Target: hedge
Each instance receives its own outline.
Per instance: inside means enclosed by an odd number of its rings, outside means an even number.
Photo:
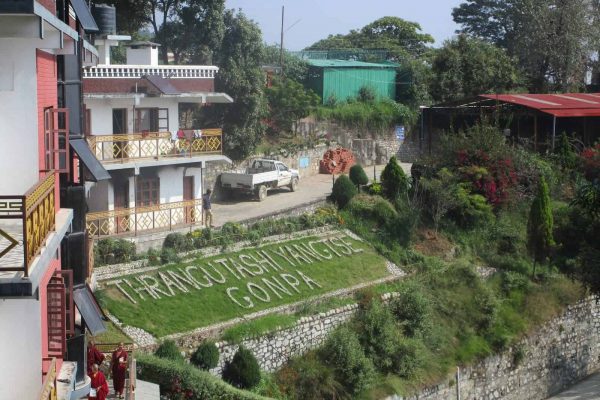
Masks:
[[[169,395],[175,387],[182,392],[191,394],[189,399],[194,400],[214,399],[225,400],[268,400],[268,398],[234,388],[206,371],[202,371],[191,365],[180,362],[164,359],[148,354],[141,353],[136,355],[138,378],[147,381],[158,384],[162,395]]]

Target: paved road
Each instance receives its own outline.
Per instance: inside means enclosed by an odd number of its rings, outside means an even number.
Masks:
[[[212,206],[214,218],[214,225],[219,226],[227,222],[234,221],[240,221],[258,217],[272,213],[280,210],[297,206],[321,199],[323,199],[331,193],[332,183],[332,175],[318,175],[302,178],[297,191],[292,193],[286,188],[268,191],[268,198],[261,202],[255,200],[248,197],[241,196],[237,199],[225,201],[214,201]],[[373,177],[373,167],[367,167],[365,170],[371,180]],[[381,165],[376,167],[377,180],[385,166]],[[411,164],[401,164],[402,168],[409,174]]]
[[[565,391],[547,400],[596,400],[600,399],[600,372],[587,378],[576,385]]]

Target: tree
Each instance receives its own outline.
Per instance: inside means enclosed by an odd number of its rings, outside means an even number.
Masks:
[[[218,365],[219,357],[219,352],[214,342],[208,341],[204,341],[196,350],[192,355],[190,359],[191,363],[201,369],[205,370],[209,370],[216,367]]]
[[[538,186],[538,192],[531,206],[527,227],[527,248],[534,262],[533,276],[535,272],[536,263],[543,262],[548,256],[551,249],[554,245],[553,234],[553,216],[550,201],[548,186],[543,176],[541,175]]]
[[[437,232],[442,218],[453,208],[457,205],[457,184],[453,175],[447,168],[443,168],[437,172],[436,176],[430,178],[422,177],[419,181],[419,186],[423,190],[428,211],[434,224],[435,230]]]
[[[577,89],[583,85],[585,73],[597,49],[600,32],[598,21],[600,6],[597,1],[581,0],[467,0],[453,11],[454,20],[463,27],[460,31],[506,48],[511,56],[517,57],[520,66],[526,73],[530,90],[537,92],[556,90],[565,91]]]
[[[312,50],[345,49],[383,49],[389,51],[388,59],[399,61],[412,58],[418,58],[428,51],[428,45],[434,42],[433,37],[428,34],[421,33],[422,28],[418,23],[407,21],[397,17],[392,17],[388,16],[379,19],[365,26],[358,31],[353,29],[347,35],[335,35],[319,41],[315,43],[307,49]]]
[[[407,194],[408,190],[408,178],[400,166],[395,156],[392,156],[381,175],[381,182],[384,194],[389,200],[394,201],[402,194]]]
[[[521,84],[522,79],[516,67],[517,61],[509,56],[505,50],[496,46],[461,34],[459,37],[445,42],[443,47],[435,52],[432,65],[432,71],[431,94],[436,101],[445,102],[476,96],[480,94],[489,93],[507,92],[518,88]]]
[[[369,180],[364,170],[361,165],[357,164],[355,164],[355,165],[351,167],[349,173],[349,177],[352,182],[360,191],[360,186],[368,184]]]
[[[220,70],[215,79],[216,91],[227,93],[234,99],[234,103],[224,105],[214,104],[207,113],[207,119],[218,126],[223,126],[224,138],[224,149],[227,155],[237,160],[245,158],[252,153],[262,138],[265,128],[262,122],[267,113],[266,102],[263,89],[265,85],[265,76],[261,68],[261,62],[263,55],[262,33],[257,25],[242,13],[229,10],[224,15],[225,31],[221,49],[213,55]]]
[[[274,129],[277,133],[296,133],[294,128],[296,121],[309,115],[316,106],[320,104],[320,97],[310,89],[305,89],[303,85],[291,79],[278,79],[274,85],[266,90],[266,95],[269,105],[271,122]]]
[[[576,167],[577,161],[577,155],[574,150],[565,131],[563,132],[556,147],[555,152],[561,165],[565,169],[572,169]]]
[[[164,340],[155,351],[154,355],[161,358],[169,359],[175,361],[183,361],[184,359],[179,349],[176,344],[173,340]]]
[[[284,49],[283,56],[284,75],[286,79],[291,79],[297,82],[302,83],[306,80],[308,72],[309,66],[308,62],[297,57]],[[280,47],[277,45],[266,45],[264,50],[262,62],[263,65],[270,65],[279,66],[281,58],[280,55]]]

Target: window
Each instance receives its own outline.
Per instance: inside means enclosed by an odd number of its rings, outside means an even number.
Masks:
[[[159,178],[143,178],[139,177],[137,181],[136,196],[136,206],[147,206],[160,204],[160,189]]]
[[[169,120],[168,109],[164,108],[137,108],[135,117],[135,132],[165,132],[169,130],[168,118]]]
[[[68,141],[69,137],[69,129],[68,125],[69,117],[67,109],[59,108],[48,108],[44,110],[44,166],[41,171],[47,172],[54,170],[61,173],[69,173],[69,145]]]

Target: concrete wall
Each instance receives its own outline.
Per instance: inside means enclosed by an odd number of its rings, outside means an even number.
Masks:
[[[141,98],[139,105],[134,105],[134,99],[85,99],[84,103],[91,113],[91,135],[109,135],[113,134],[112,109],[127,108],[127,118],[128,122],[127,133],[136,133],[134,127],[135,115],[134,108],[168,108],[169,112],[168,120],[170,132],[176,132],[179,128],[178,105],[178,99],[172,99],[160,98]]]
[[[40,40],[32,39],[0,38],[0,97],[2,108],[0,112],[0,126],[2,130],[0,137],[2,141],[1,148],[11,150],[2,152],[0,159],[0,194],[23,194],[38,181],[39,174],[38,149],[38,139],[36,57],[36,45],[40,44]]]
[[[0,299],[0,321],[2,321],[2,329],[0,329],[0,353],[4,360],[0,365],[0,400],[31,399],[39,398],[42,379],[41,373],[42,369],[42,351],[40,338],[41,326],[41,317],[40,302],[34,299]]]

